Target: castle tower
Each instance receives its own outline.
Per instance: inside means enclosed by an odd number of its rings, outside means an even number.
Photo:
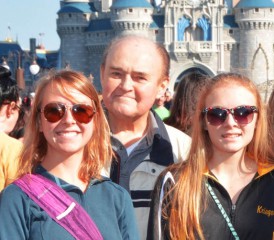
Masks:
[[[263,97],[267,100],[268,96],[271,91],[271,87],[269,87],[274,79],[273,62],[274,24],[274,2],[271,0],[241,0],[235,7],[236,22],[238,23],[240,29],[239,44],[239,67],[238,71],[244,74],[254,81],[258,85]]]
[[[93,0],[94,5],[97,11],[100,12],[108,12],[112,4],[112,0]]]
[[[152,18],[151,16],[153,12],[153,8],[151,4],[146,0],[116,0],[113,4],[111,8],[112,13],[111,16],[111,23],[117,35],[124,34],[130,34],[132,33],[137,34],[148,35],[149,26],[152,22]]]
[[[84,72],[88,72],[87,68],[86,59],[87,52],[85,48],[85,31],[89,24],[90,19],[92,14],[94,14],[95,9],[92,3],[87,0],[66,0],[61,3],[61,8],[58,12],[57,27],[57,32],[61,40],[60,48],[61,62],[60,64],[61,68],[69,67],[80,70]]]

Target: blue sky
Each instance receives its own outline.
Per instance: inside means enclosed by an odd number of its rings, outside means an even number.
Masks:
[[[24,50],[29,49],[29,38],[37,38],[37,44],[42,42],[47,50],[58,50],[60,45],[60,40],[58,35],[56,31],[56,26],[57,12],[60,8],[60,0],[0,0],[0,41],[4,41],[6,37],[11,37],[14,41],[18,40],[19,43]]]

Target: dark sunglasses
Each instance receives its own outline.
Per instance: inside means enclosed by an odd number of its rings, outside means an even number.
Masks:
[[[86,124],[90,122],[96,112],[96,110],[94,102],[92,100],[92,106],[90,105],[84,104],[66,105],[62,103],[58,103],[54,102],[53,103],[49,103],[42,109],[37,110],[41,113],[44,113],[44,116],[47,121],[53,123],[57,122],[62,119],[65,114],[66,110],[71,110],[72,115],[75,120],[80,123],[84,123]]]
[[[235,121],[236,122],[240,125],[244,125],[249,123],[253,120],[254,114],[254,112],[258,113],[258,110],[256,106],[240,106],[230,109],[229,109],[218,107],[211,107],[203,109],[202,113],[205,115],[209,124],[216,126],[220,125],[225,122],[226,119],[229,113],[231,113]]]

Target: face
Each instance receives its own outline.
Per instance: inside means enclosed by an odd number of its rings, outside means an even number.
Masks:
[[[137,40],[133,39],[124,39],[117,43],[111,49],[106,60],[105,66],[101,67],[101,80],[104,103],[110,113],[118,118],[129,119],[127,118],[133,119],[138,118],[147,114],[152,106],[156,98],[162,96],[169,80],[161,78],[162,74],[162,61],[159,54],[152,43],[141,39]]]
[[[165,96],[161,96],[161,97],[155,100],[155,105],[159,106],[163,106],[165,102],[166,98]]]
[[[88,142],[92,136],[93,130],[93,119],[88,123],[81,123],[75,120],[72,115],[71,109],[67,108],[63,117],[59,121],[52,123],[46,120],[43,112],[40,115],[41,120],[40,129],[43,133],[47,141],[48,147],[48,152],[51,152],[51,154],[67,154],[82,153],[85,146]],[[50,84],[46,87],[43,98],[41,106],[43,110],[46,105],[53,102],[57,103],[56,102],[64,104],[68,106],[81,103],[91,105],[92,102],[91,99],[81,93],[73,88],[67,87],[67,90],[70,94],[72,98],[68,98],[61,93],[56,86]],[[75,99],[75,101],[71,101],[70,99]]]
[[[206,127],[210,138],[212,142],[214,154],[235,153],[243,151],[246,146],[250,143],[253,137],[256,125],[257,119],[257,113],[254,113],[253,119],[250,123],[246,124],[240,124],[235,121],[231,113],[229,113],[226,119],[222,124],[215,126],[209,123],[205,117]],[[230,109],[236,107],[245,105],[252,106],[256,106],[256,99],[254,95],[248,90],[242,86],[234,85],[219,87],[215,89],[211,93],[206,99],[206,108],[211,107],[221,107]]]

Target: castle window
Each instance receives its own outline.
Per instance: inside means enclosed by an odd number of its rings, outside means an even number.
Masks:
[[[177,40],[180,41],[184,41],[185,39],[185,35],[184,37],[186,29],[190,26],[190,19],[188,19],[188,18],[184,16],[178,20],[177,27]]]
[[[155,35],[156,35],[160,32],[158,30],[155,30]]]
[[[144,9],[144,12],[147,13],[147,9]]]
[[[204,16],[197,20],[197,25],[199,28],[197,29],[198,31],[195,30],[196,40],[201,41],[211,41],[211,24],[209,20]],[[201,28],[203,33],[201,36],[199,29],[200,28]]]
[[[241,13],[244,13],[244,9],[241,8],[240,12],[241,10]]]
[[[273,9],[271,7],[270,10],[271,14],[273,11]]]
[[[72,16],[72,14],[68,14],[69,18],[73,17]]]
[[[131,7],[129,10],[129,13],[132,13],[133,11],[133,9]]]
[[[259,12],[259,8],[255,8],[255,12]]]
[[[234,32],[233,29],[229,29],[229,34],[232,35],[233,35]]]

